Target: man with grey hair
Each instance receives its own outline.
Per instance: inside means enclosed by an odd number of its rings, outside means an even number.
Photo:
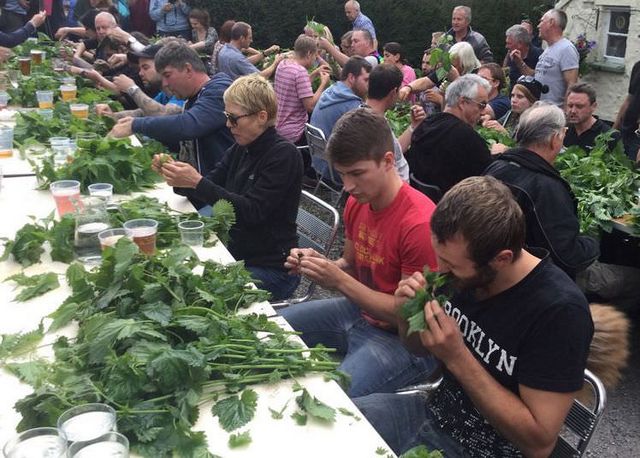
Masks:
[[[458,78],[448,87],[445,98],[445,108],[443,112],[435,114],[423,121],[414,131],[410,148],[406,155],[413,177],[423,183],[438,187],[443,194],[458,182],[470,176],[481,175],[492,159],[486,143],[474,129],[487,105],[490,86],[487,81],[475,74],[469,74]]]
[[[169,145],[180,143],[178,159],[191,165],[201,174],[207,175],[222,158],[225,152],[233,143],[233,138],[227,126],[227,120],[224,111],[223,94],[233,81],[225,74],[219,73],[210,78],[197,52],[184,43],[176,41],[165,44],[157,53],[154,59],[156,70],[162,77],[162,86],[168,88],[175,96],[186,100],[182,114],[145,117],[126,117],[119,120],[110,133],[113,137],[125,137],[135,133],[147,136]],[[205,207],[205,203],[194,198],[190,198],[193,205],[199,209]],[[176,189],[178,193],[185,194],[186,190]]]
[[[539,247],[548,250],[555,264],[572,277],[592,264],[599,257],[599,246],[595,239],[580,234],[576,200],[569,185],[554,168],[553,164],[562,147],[566,131],[564,113],[560,108],[550,103],[537,102],[521,115],[516,133],[517,147],[509,150],[503,154],[486,169],[485,174],[494,176],[509,186],[524,212],[526,220],[526,246]]]
[[[563,106],[567,93],[568,87],[578,82],[579,54],[572,42],[562,35],[567,24],[567,17],[565,12],[557,9],[549,9],[542,17],[538,25],[540,37],[547,42],[548,46],[541,55],[535,68],[535,79],[549,87],[549,91],[541,96],[541,101],[548,101],[559,106]]]
[[[365,15],[361,12],[361,8],[359,2],[355,0],[350,0],[345,3],[344,7],[346,16],[349,21],[352,22],[352,30],[364,30],[369,31],[377,49],[377,40],[375,28],[370,18]]]
[[[478,32],[472,30],[470,26],[471,20],[471,8],[464,6],[456,6],[452,11],[451,29],[446,33],[454,38],[454,43],[462,41],[466,41],[473,47],[476,57],[483,63],[493,62],[493,55],[489,46],[484,36]]]
[[[521,75],[534,75],[536,66],[540,56],[543,53],[542,49],[531,44],[531,36],[527,29],[521,25],[514,25],[505,31],[505,44],[508,51],[503,63],[503,67],[509,67],[509,75],[511,90]]]

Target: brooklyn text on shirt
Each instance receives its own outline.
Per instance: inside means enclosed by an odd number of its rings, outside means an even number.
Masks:
[[[456,320],[463,336],[471,346],[477,355],[488,365],[494,365],[499,372],[505,372],[511,377],[518,357],[510,355],[489,337],[485,340],[485,332],[473,321],[468,319],[457,307],[453,307],[450,302],[446,302],[444,306],[445,312]]]

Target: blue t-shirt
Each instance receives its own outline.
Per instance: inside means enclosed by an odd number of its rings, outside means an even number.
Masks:
[[[154,100],[163,105],[172,104],[182,107],[183,106],[185,101],[181,99],[179,99],[173,95],[170,96],[165,93],[161,90],[154,98]]]
[[[243,55],[241,51],[231,44],[227,43],[220,51],[218,55],[218,59],[217,63],[218,71],[226,74],[233,80],[234,80],[241,76],[259,72],[259,70]]]
[[[488,102],[492,109],[494,113],[494,119],[499,119],[503,117],[511,107],[510,102],[510,98],[504,95],[499,95]]]

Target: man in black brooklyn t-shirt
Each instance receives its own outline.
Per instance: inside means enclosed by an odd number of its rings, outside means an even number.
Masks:
[[[493,177],[467,178],[451,189],[440,202],[431,220],[433,246],[438,257],[439,269],[451,277],[453,294],[450,300],[441,306],[435,300],[424,305],[428,329],[411,335],[405,342],[413,351],[424,354],[425,350],[439,359],[444,365],[444,380],[427,403],[421,395],[378,394],[356,399],[356,404],[397,454],[423,442],[430,450],[441,449],[447,457],[463,456],[482,457],[548,456],[554,447],[561,427],[576,394],[581,388],[593,327],[586,299],[567,275],[553,264],[544,250],[524,251],[524,218],[509,189]],[[424,285],[424,277],[417,273],[400,282],[396,295],[404,301]],[[400,335],[406,335],[406,326],[400,326]]]

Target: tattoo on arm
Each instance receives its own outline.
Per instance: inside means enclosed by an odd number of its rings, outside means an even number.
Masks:
[[[140,108],[144,116],[160,116],[170,114],[176,114],[182,112],[182,108],[173,104],[163,105],[150,97],[140,90],[133,95],[134,101]]]

